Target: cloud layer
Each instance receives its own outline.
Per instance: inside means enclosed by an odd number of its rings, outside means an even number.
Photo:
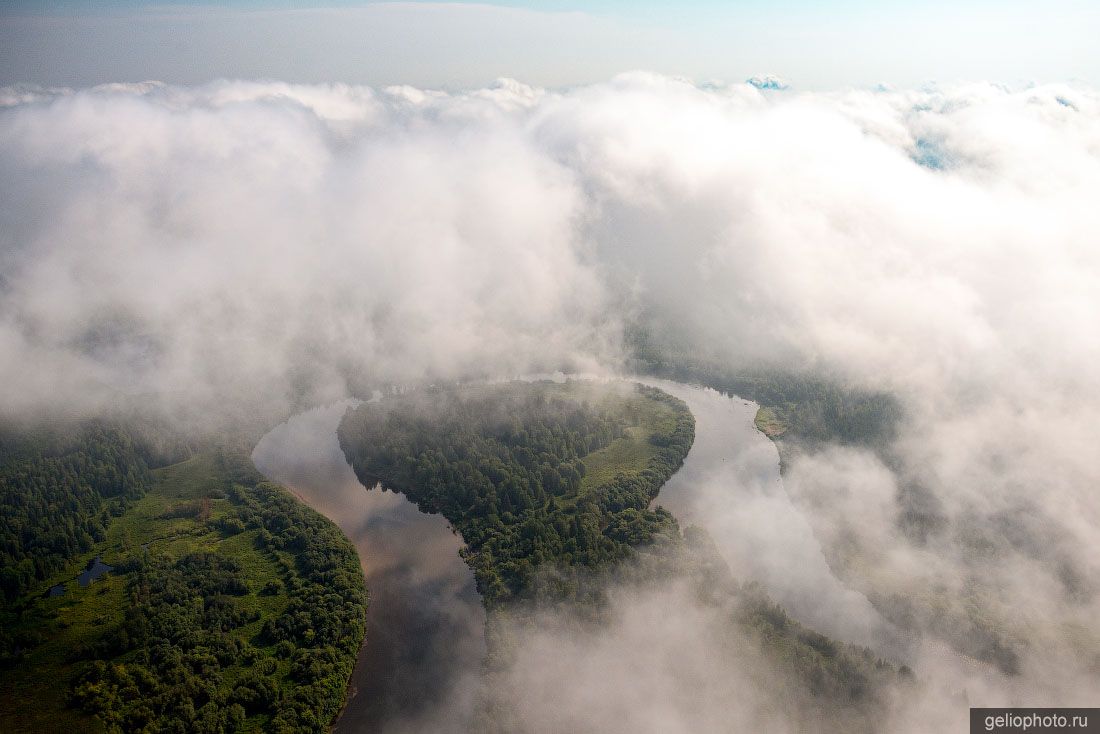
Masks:
[[[127,395],[154,393],[170,408],[211,414],[246,414],[335,399],[369,383],[617,366],[624,324],[639,322],[736,366],[761,362],[819,371],[854,385],[895,392],[907,408],[891,467],[870,453],[834,445],[799,457],[784,482],[792,504],[803,513],[834,572],[890,618],[917,631],[914,665],[975,705],[1084,704],[1099,669],[1100,456],[1094,448],[1100,403],[1100,94],[1068,84],[1013,90],[990,85],[809,94],[739,85],[701,88],[681,80],[637,73],[561,93],[505,81],[469,93],[235,82],[184,88],[149,83],[73,91],[13,88],[0,91],[0,407],[6,414],[103,407]],[[913,486],[935,512],[931,535],[914,538],[898,525],[905,493]],[[1015,655],[1016,676],[975,661],[986,645]]]
[[[469,100],[470,112],[436,119],[419,111],[418,91],[399,91],[382,99],[368,90],[222,83],[193,91],[151,85],[98,89],[10,107],[4,113],[0,177],[7,183],[4,218],[3,354],[4,408],[34,407],[43,400],[102,399],[113,390],[158,392],[217,405],[226,400],[279,401],[300,393],[341,396],[347,375],[405,379],[428,375],[455,376],[468,369],[512,369],[594,348],[602,337],[601,289],[592,269],[582,264],[574,226],[582,201],[574,177],[504,120],[495,99]],[[501,90],[504,103],[519,103]]]

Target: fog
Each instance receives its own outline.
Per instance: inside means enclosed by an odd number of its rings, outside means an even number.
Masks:
[[[896,731],[936,730],[962,720],[968,705],[1092,705],[1099,673],[1100,454],[1094,448],[1100,395],[1100,94],[1072,84],[1012,89],[990,84],[809,93],[704,85],[637,72],[592,86],[552,92],[508,80],[465,93],[227,81],[187,88],[150,83],[70,91],[19,87],[0,91],[0,407],[5,415],[96,411],[139,397],[169,413],[215,421],[288,413],[394,382],[497,376],[557,369],[615,371],[626,362],[626,329],[642,325],[658,338],[735,368],[761,365],[808,371],[850,386],[895,394],[906,412],[888,462],[870,450],[820,445],[793,458],[776,501],[812,534],[822,562],[869,616],[905,627],[907,644],[887,647],[883,634],[862,639],[914,669],[919,684],[897,694],[887,726]],[[725,709],[686,704],[671,680],[742,681],[760,667],[736,645],[714,647],[690,600],[663,604],[673,589],[619,604],[618,623],[596,642],[535,636],[517,658],[516,682],[549,692],[525,702],[532,723],[562,699],[615,732],[618,707],[639,699],[608,695],[578,701],[586,682],[643,699],[659,731],[720,729],[722,711],[772,711],[766,683],[744,689]],[[804,547],[791,543],[789,552],[733,568],[803,569]],[[742,527],[767,527],[773,506],[746,504]],[[914,534],[899,520],[919,500],[929,523]],[[638,629],[661,648],[628,664],[622,652],[638,648]],[[697,650],[660,675],[661,650]],[[1012,665],[979,662],[992,644]],[[854,618],[833,618],[834,634]],[[735,549],[743,537],[718,538]]]
[[[759,582],[790,614],[820,632],[842,641],[869,646],[883,655],[900,660],[909,652],[906,636],[881,617],[863,595],[849,588],[837,578],[824,556],[820,542],[802,509],[793,504],[780,476],[779,459],[774,444],[753,426],[758,404],[728,397],[716,391],[663,380],[644,380],[685,401],[696,419],[695,441],[683,466],[661,489],[658,501],[684,525],[705,528],[736,579]]]

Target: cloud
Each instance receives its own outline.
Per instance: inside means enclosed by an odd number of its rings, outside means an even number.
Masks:
[[[478,100],[458,100],[437,120],[400,95],[335,86],[323,88],[224,83],[192,91],[154,85],[99,88],[8,108],[3,115],[2,178],[12,184],[4,217],[2,317],[4,408],[31,408],[44,401],[103,401],[116,390],[179,394],[184,401],[286,400],[296,393],[342,396],[345,378],[354,371],[376,379],[461,375],[465,369],[521,369],[546,359],[550,367],[585,344],[591,352],[605,336],[600,284],[583,261],[573,224],[582,200],[572,173],[542,155],[515,125],[483,116],[517,93],[500,89]]]
[[[817,371],[849,384],[898,394],[907,416],[888,458],[850,447],[821,446],[792,462],[783,500],[812,531],[829,571],[893,623],[910,627],[918,637],[912,662],[919,676],[944,681],[898,713],[897,729],[918,728],[919,715],[966,694],[973,705],[1083,703],[1099,667],[1100,461],[1093,446],[1100,405],[1100,94],[1083,86],[1057,85],[1012,89],[990,85],[766,95],[750,83],[700,88],[680,79],[637,73],[563,92],[507,81],[459,95],[419,89],[222,81],[191,89],[160,84],[118,85],[73,91],[21,87],[0,91],[0,410],[25,413],[70,406],[92,410],[128,394],[151,393],[180,410],[247,413],[338,398],[367,383],[618,365],[623,324],[637,322],[734,366],[763,363]],[[922,538],[907,532],[903,519],[917,498],[934,522]],[[798,555],[758,559],[757,568],[780,569]]]
[[[684,734],[691,732],[751,731],[785,732],[830,730],[829,724],[812,716],[801,720],[799,708],[806,703],[789,688],[756,646],[730,622],[728,611],[699,605],[691,590],[680,585],[617,591],[611,599],[607,625],[596,631],[549,613],[513,626],[510,633],[522,640],[505,675],[490,678],[491,694],[504,700],[520,723],[518,730],[534,734],[579,730]]]

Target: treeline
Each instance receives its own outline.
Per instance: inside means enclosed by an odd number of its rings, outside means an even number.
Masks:
[[[783,438],[808,443],[831,441],[882,449],[893,439],[903,414],[901,405],[893,395],[850,387],[841,382],[783,369],[736,369],[710,359],[704,359],[659,345],[638,331],[631,335],[635,357],[633,366],[638,372],[674,380],[704,385],[728,394],[746,398],[771,409],[784,428]]]
[[[365,633],[367,595],[362,570],[355,548],[334,523],[301,503],[277,486],[263,481],[250,489],[237,485],[230,498],[241,506],[236,517],[247,528],[259,528],[259,543],[282,562],[285,572],[285,595],[290,599],[281,616],[265,621],[260,640],[275,644],[276,653],[292,661],[289,678],[294,684],[280,698],[270,726],[272,731],[325,731],[343,707],[346,689]],[[277,584],[260,591],[278,596],[284,592]]]
[[[365,588],[356,552],[335,526],[273,485],[260,482],[250,486],[232,483],[228,493],[235,510],[214,521],[226,536],[256,530],[258,546],[281,565],[283,580],[251,590],[239,561],[229,555],[199,552],[176,559],[137,554],[115,570],[127,577],[128,605],[124,620],[91,649],[74,652],[80,668],[70,690],[71,703],[100,719],[110,731],[219,733],[237,731],[248,717],[262,717],[267,732],[326,732],[343,705],[346,688],[365,630]],[[290,601],[279,616],[265,620],[258,635],[244,629],[261,619],[259,611],[243,602],[248,595],[286,596]]]
[[[96,542],[102,541],[108,524],[148,489],[151,480],[148,467],[129,433],[120,428],[93,420],[75,425],[20,431],[10,427],[0,428],[0,592],[7,603],[66,566],[75,556],[90,551]]]
[[[378,481],[414,500],[423,511],[443,514],[461,534],[466,544],[463,557],[473,569],[479,590],[488,606],[529,593],[537,569],[547,564],[559,568],[594,567],[630,555],[631,547],[677,531],[669,513],[647,508],[663,483],[680,467],[694,439],[694,419],[684,403],[658,390],[637,385],[626,399],[593,392],[592,386],[514,383],[470,388],[452,387],[396,396],[349,411],[338,429],[341,445],[357,475],[368,487]],[[632,467],[587,492],[580,491],[587,470],[583,458],[614,443],[636,419],[639,401],[654,401],[670,408],[676,419],[650,437],[652,450],[641,466]]]

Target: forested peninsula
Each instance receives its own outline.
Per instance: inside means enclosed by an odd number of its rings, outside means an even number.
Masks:
[[[677,532],[674,518],[661,508],[649,509],[661,486],[683,463],[694,437],[694,420],[685,403],[654,388],[570,381],[564,384],[523,382],[436,389],[391,397],[378,403],[367,403],[348,413],[339,429],[341,445],[360,480],[368,487],[379,482],[406,495],[424,511],[442,514],[466,541],[465,559],[475,572],[478,588],[488,606],[534,593],[537,569],[549,565],[572,578],[577,568],[592,569],[630,555],[633,547]]]

